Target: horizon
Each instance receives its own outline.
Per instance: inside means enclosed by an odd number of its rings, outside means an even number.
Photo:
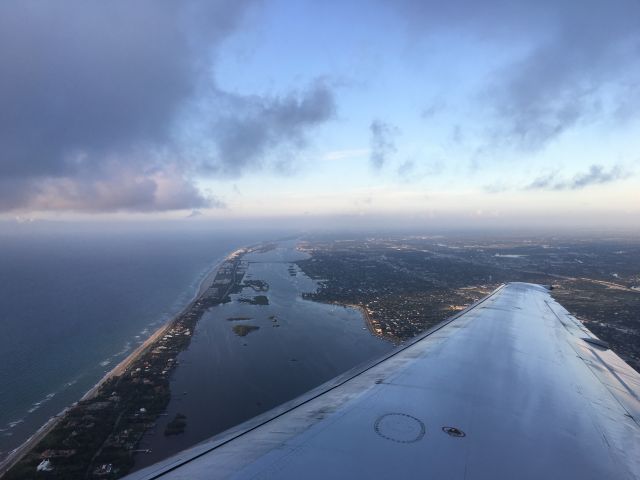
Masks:
[[[377,238],[394,237],[455,238],[492,236],[496,239],[522,238],[591,239],[596,240],[638,238],[640,227],[634,223],[599,225],[584,223],[549,222],[542,218],[533,223],[530,218],[522,219],[520,223],[460,222],[453,219],[447,222],[419,222],[415,219],[384,219],[344,215],[340,217],[324,218],[319,222],[317,218],[309,217],[303,219],[281,218],[256,218],[225,220],[200,219],[196,221],[189,218],[156,220],[152,219],[137,220],[133,219],[109,220],[100,219],[70,220],[55,220],[45,219],[28,221],[0,220],[0,237],[27,237],[33,235],[53,235],[57,236],[90,235],[112,236],[125,235],[148,235],[204,233],[223,235],[235,233],[257,235],[263,242],[292,237],[303,239],[325,236],[337,239],[350,237],[359,238],[366,237]]]

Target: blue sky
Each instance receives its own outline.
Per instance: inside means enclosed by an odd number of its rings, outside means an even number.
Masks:
[[[4,218],[71,219],[139,219],[190,218],[194,221],[273,218],[291,219],[366,218],[373,224],[389,217],[407,217],[407,223],[575,224],[617,226],[640,223],[640,124],[637,113],[640,106],[640,33],[632,20],[640,11],[635,1],[617,0],[612,3],[560,1],[518,2],[457,0],[443,4],[433,1],[284,1],[152,2],[62,2],[56,7],[36,2],[5,2],[2,17],[24,28],[5,28],[0,58],[14,73],[0,85],[0,97],[16,100],[3,123],[12,132],[0,154],[0,213]],[[94,22],[106,15],[116,17],[115,34]],[[45,46],[43,55],[28,55],[38,47]]]

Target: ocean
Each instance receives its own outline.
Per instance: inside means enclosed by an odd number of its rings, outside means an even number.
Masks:
[[[156,329],[184,307],[194,295],[202,279],[211,268],[228,253],[238,247],[270,238],[266,233],[217,233],[209,231],[110,231],[104,228],[99,231],[48,231],[0,232],[0,461],[50,418],[78,399]]]

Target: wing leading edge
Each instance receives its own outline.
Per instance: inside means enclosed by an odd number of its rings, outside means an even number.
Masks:
[[[529,478],[640,479],[640,376],[609,349],[553,299],[545,288],[533,284],[513,283],[503,286],[473,306],[378,361],[331,381],[310,393],[164,461],[130,475],[129,479],[272,478],[456,478],[463,479]]]

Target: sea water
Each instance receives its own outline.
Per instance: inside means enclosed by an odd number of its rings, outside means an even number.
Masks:
[[[239,293],[231,295],[231,301],[209,309],[197,324],[189,348],[177,356],[178,366],[171,377],[171,399],[166,415],[159,418],[155,428],[147,432],[139,448],[148,452],[137,454],[135,468],[142,468],[290,400],[350,369],[390,351],[394,345],[371,334],[360,312],[352,308],[315,302],[303,298],[302,293],[315,291],[319,284],[307,276],[294,262],[307,256],[296,250],[294,241],[280,242],[276,249],[263,253],[254,253],[244,256],[249,265],[244,279],[265,281],[269,287],[267,292],[257,292],[247,286]],[[186,415],[186,429],[182,434],[168,436],[164,434],[166,426],[177,414]],[[240,301],[262,294],[268,298],[269,305],[254,305]],[[243,336],[235,334],[233,328],[238,325],[258,328]]]
[[[189,231],[117,232],[108,230],[76,232],[44,232],[25,229],[25,233],[0,231],[0,461],[54,415],[77,400],[140,343],[187,304],[195,293],[200,282],[215,263],[235,248],[262,240],[267,233],[220,233],[213,231]]]

